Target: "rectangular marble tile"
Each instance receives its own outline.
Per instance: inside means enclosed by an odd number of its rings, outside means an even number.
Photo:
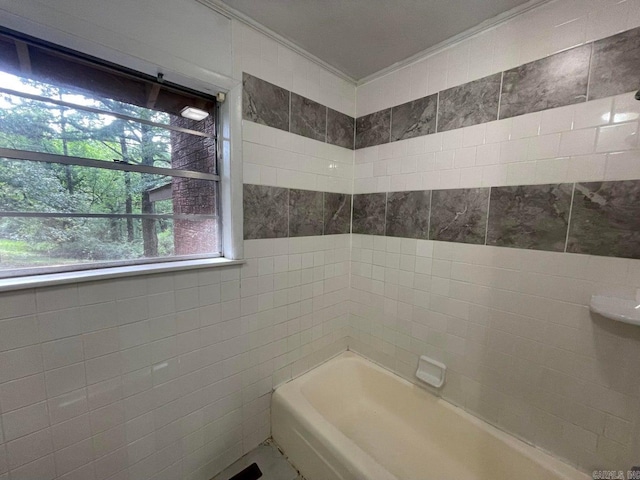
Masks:
[[[351,195],[347,194],[324,192],[324,235],[337,234],[345,234],[350,233],[351,219]]]
[[[323,192],[303,190],[289,189],[289,237],[312,236],[323,235]]]
[[[353,195],[352,233],[358,234],[385,235],[385,221],[386,193],[373,193],[371,194],[359,194]]]
[[[334,145],[340,146],[345,148],[354,149],[355,118],[349,116],[328,107],[327,112],[327,142]]]
[[[289,102],[290,92],[287,90],[243,72],[243,119],[287,131],[289,131]]]
[[[404,192],[390,192],[387,196],[385,236],[422,239],[428,239],[428,235],[430,203],[430,191],[408,191]]]
[[[573,184],[550,184],[540,185],[491,187],[487,240],[487,245],[554,251],[564,251],[569,217],[572,190]]]
[[[567,251],[579,253],[640,259],[640,180],[576,183],[571,217],[570,230]]]
[[[594,42],[593,47],[593,55],[591,63],[591,69],[589,89],[589,99],[596,99],[638,90],[640,86],[639,74],[640,70],[640,27]]]
[[[391,109],[386,109],[364,116],[356,118],[356,137],[355,148],[358,149],[390,142],[390,133]]]
[[[291,97],[290,126],[290,132],[296,134],[324,142],[326,141],[327,111],[327,107],[292,92]]]
[[[587,44],[535,61],[522,65],[504,72],[502,89],[500,101],[500,119],[586,101],[588,76],[591,51],[591,45]]]
[[[404,104],[392,107],[391,120],[391,141],[396,141],[435,133],[436,129],[437,100],[438,95],[434,94]]]
[[[244,239],[279,238],[288,236],[288,222],[289,190],[284,188],[258,185],[244,184],[243,189]]]
[[[490,188],[471,188],[467,189],[434,190],[432,194],[432,201],[429,239],[434,240],[476,244],[485,244],[485,239],[489,193]]]
[[[438,119],[437,130],[440,132],[497,120],[501,78],[502,73],[498,73],[439,92],[438,107]]]

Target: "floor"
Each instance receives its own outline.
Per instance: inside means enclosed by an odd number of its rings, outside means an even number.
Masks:
[[[263,473],[259,480],[305,480],[288,461],[271,440],[267,440],[266,442],[260,445],[213,478],[212,480],[228,480],[248,466],[255,462]]]

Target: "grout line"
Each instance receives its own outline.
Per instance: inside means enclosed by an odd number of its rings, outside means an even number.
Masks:
[[[383,236],[387,237],[386,236],[386,224],[388,205],[388,198],[389,192],[385,192],[385,206],[384,223]]]
[[[329,107],[325,106],[325,143],[328,143],[328,130],[329,126],[328,119],[328,115]]]
[[[484,243],[485,247],[487,245],[488,237],[488,227],[490,211],[490,204],[492,187],[489,187],[489,192],[487,206],[487,216],[485,224],[485,236]]]
[[[322,195],[322,236],[326,235],[325,234],[325,193],[323,190]]]
[[[504,80],[504,77],[505,71],[502,71],[501,74],[500,88],[499,90],[498,101],[497,116],[496,120],[500,120],[500,110],[501,106],[502,92]]]
[[[350,207],[350,215],[349,234],[353,236],[353,218],[354,200],[355,194],[351,193],[353,194],[350,194],[351,198]]]
[[[292,120],[291,116],[292,108],[292,93],[293,92],[289,91],[289,115],[288,113],[289,119],[289,133],[293,133],[291,132]]]
[[[356,146],[357,130],[357,120],[354,116],[353,127],[353,147],[352,151],[354,152],[355,155]],[[355,166],[355,156],[353,159],[353,163]]]
[[[427,240],[430,240],[430,228],[432,211],[433,193],[433,189],[430,190],[429,199],[429,213],[428,217],[427,236]]]
[[[586,92],[585,103],[589,101],[589,98],[591,82],[592,67],[594,51],[595,42],[590,42],[590,52],[588,69],[587,84]]]
[[[440,97],[440,91],[439,91],[435,93],[436,97],[436,102],[435,129],[434,134],[438,132],[440,107],[440,100],[439,95]]]
[[[575,181],[572,185],[571,203],[570,204],[569,215],[565,240],[565,244],[563,252],[567,253],[569,236],[571,226],[571,222],[573,205],[575,194],[576,187],[576,183]]]
[[[389,142],[387,143],[392,143],[392,136],[391,138],[392,132],[393,113],[393,107],[390,107],[389,109],[390,113],[390,117],[389,136]]]

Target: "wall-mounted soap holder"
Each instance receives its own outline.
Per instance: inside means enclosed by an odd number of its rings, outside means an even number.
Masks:
[[[617,321],[629,324],[640,326],[640,301],[600,295],[592,295],[590,305],[590,310],[604,317]]]
[[[416,377],[422,381],[433,387],[440,388],[444,385],[446,373],[446,365],[440,362],[423,355],[420,357],[418,367],[416,373]]]

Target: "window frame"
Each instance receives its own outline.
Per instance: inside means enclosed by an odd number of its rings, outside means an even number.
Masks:
[[[69,218],[76,217],[91,218],[162,218],[181,219],[186,216],[217,219],[220,253],[164,256],[112,261],[100,261],[54,266],[18,268],[14,271],[6,270],[0,273],[0,291],[11,290],[33,286],[66,283],[76,280],[81,281],[175,270],[241,264],[242,247],[232,241],[230,258],[225,256],[225,239],[237,237],[237,232],[225,232],[223,210],[230,211],[230,201],[223,201],[223,191],[230,189],[222,179],[222,148],[220,134],[222,130],[220,110],[221,104],[209,94],[174,83],[164,81],[160,75],[157,79],[142,72],[64,47],[5,28],[0,26],[0,33],[26,43],[119,72],[125,75],[167,86],[173,89],[213,100],[215,105],[211,110],[215,132],[210,134],[173,125],[160,123],[93,107],[22,92],[0,87],[0,92],[24,98],[56,104],[60,106],[107,115],[124,120],[213,139],[215,143],[216,160],[216,174],[187,170],[117,162],[23,150],[0,148],[0,157],[14,160],[42,162],[152,174],[174,177],[182,177],[216,182],[217,186],[215,198],[217,215],[195,214],[102,214],[27,212],[1,212],[0,216],[15,216],[44,218],[53,217]],[[227,167],[230,167],[230,158],[227,158]]]

